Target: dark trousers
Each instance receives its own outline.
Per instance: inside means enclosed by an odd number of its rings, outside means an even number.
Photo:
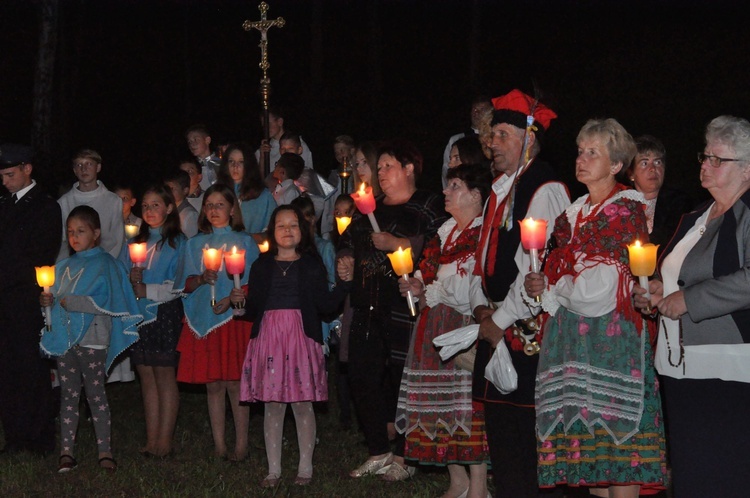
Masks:
[[[537,471],[537,442],[535,430],[536,419],[534,407],[527,408],[505,403],[484,402],[485,419],[495,490],[495,498],[529,498],[562,496],[562,490],[540,490],[538,486]]]
[[[703,498],[708,497],[737,498],[750,496],[746,475],[750,469],[750,432],[747,427],[750,416],[750,384],[712,379],[697,380],[662,377],[666,396],[670,441],[670,460],[672,468],[673,494],[676,498]]]
[[[371,319],[367,313],[358,314],[355,310],[349,342],[349,379],[352,397],[361,427],[364,433],[370,455],[379,455],[391,451],[387,431],[387,423],[394,422],[398,395],[404,363],[393,361],[389,341],[388,324],[376,319]],[[394,453],[399,456],[403,456],[405,438],[398,434]]]
[[[37,452],[45,452],[55,450],[55,409],[51,384],[50,369],[52,362],[41,357],[39,347],[39,334],[44,324],[38,303],[39,295],[39,288],[14,289],[11,295],[0,294],[0,415],[7,449],[14,451],[27,450]]]

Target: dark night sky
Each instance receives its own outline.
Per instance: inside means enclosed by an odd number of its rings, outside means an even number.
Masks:
[[[668,182],[694,192],[698,190],[696,152],[702,148],[702,129],[710,118],[726,113],[750,118],[749,34],[738,4],[725,1],[584,1],[378,0],[379,33],[372,34],[370,0],[319,0],[317,16],[313,0],[271,0],[269,18],[285,17],[287,26],[269,31],[273,99],[288,108],[287,127],[300,132],[312,148],[317,169],[332,164],[331,140],[345,132],[360,140],[401,136],[417,142],[425,156],[425,187],[436,187],[442,151],[448,136],[467,127],[467,103],[476,92],[497,96],[517,87],[531,93],[535,81],[546,101],[560,115],[548,134],[543,154],[570,180],[573,167],[576,133],[589,117],[615,117],[634,135],[650,133],[663,138],[668,148]],[[242,31],[242,20],[258,18],[257,1],[221,0],[61,0],[53,127],[55,158],[52,168],[38,174],[50,183],[72,183],[69,159],[76,149],[86,146],[99,150],[104,158],[104,182],[126,176],[138,183],[162,175],[185,150],[182,132],[192,122],[205,122],[215,133],[257,142],[260,138],[258,85],[259,33]],[[38,22],[33,1],[3,0],[0,4],[0,140],[29,142],[33,79],[38,37]],[[480,10],[478,58],[481,67],[473,79],[469,72],[472,5]],[[383,92],[372,86],[369,53],[374,39],[378,42]],[[314,63],[314,24],[320,22],[323,59]],[[316,86],[315,72],[323,76]]]

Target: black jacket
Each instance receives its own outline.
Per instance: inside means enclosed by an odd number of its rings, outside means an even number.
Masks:
[[[333,290],[328,291],[328,281],[326,269],[320,259],[310,254],[303,254],[299,261],[299,291],[300,307],[305,334],[322,345],[323,341],[321,319],[334,314],[350,289],[351,283],[339,281]],[[257,337],[259,333],[263,315],[267,307],[267,302],[275,263],[274,256],[269,253],[263,253],[253,264],[250,270],[248,282],[248,296],[245,309],[246,313],[240,319],[253,322],[251,338]]]

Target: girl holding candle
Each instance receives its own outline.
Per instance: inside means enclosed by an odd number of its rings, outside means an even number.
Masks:
[[[244,142],[229,145],[224,154],[218,173],[218,181],[234,187],[234,191],[239,201],[245,231],[253,236],[259,244],[263,239],[262,232],[266,229],[272,212],[277,205],[271,192],[265,187],[256,158],[249,146]]]
[[[636,150],[633,139],[616,120],[589,120],[577,137],[576,178],[588,188],[589,194],[578,199],[557,218],[553,231],[554,247],[547,256],[544,275],[532,272],[526,276],[524,287],[529,297],[542,296],[541,305],[550,315],[545,323],[536,381],[536,399],[539,483],[542,488],[563,485],[587,486],[593,496],[638,498],[640,490],[663,490],[666,476],[664,435],[658,385],[654,369],[650,334],[646,322],[634,307],[630,294],[634,281],[630,270],[627,246],[636,239],[648,241],[643,195],[616,182],[615,175],[632,160]],[[527,305],[536,306],[534,299],[527,299]]]
[[[270,245],[269,251],[260,256],[251,269],[249,292],[246,299],[244,289],[234,289],[231,293],[232,303],[244,306],[245,314],[239,319],[252,321],[252,338],[248,346],[242,374],[242,401],[261,401],[265,403],[264,434],[269,467],[267,476],[261,483],[261,487],[275,487],[280,483],[283,422],[287,404],[292,405],[297,427],[300,456],[295,485],[306,485],[311,482],[313,473],[312,460],[316,437],[316,427],[312,401],[327,401],[328,393],[320,315],[333,315],[349,289],[349,284],[343,283],[330,290],[325,268],[315,248],[311,230],[306,219],[296,207],[285,205],[277,208],[272,215],[268,230]],[[346,282],[353,278],[350,272],[345,274],[339,267],[338,276]]]
[[[64,473],[74,469],[77,465],[74,453],[79,417],[79,402],[83,387],[92,410],[92,419],[97,439],[99,467],[112,471],[118,466],[112,456],[110,442],[111,428],[109,407],[105,388],[106,376],[114,360],[138,339],[137,325],[142,319],[124,266],[99,247],[101,227],[98,212],[89,206],[78,206],[71,211],[66,222],[68,243],[74,252],[72,256],[57,263],[55,283],[50,293],[42,293],[39,300],[42,306],[52,306],[52,329],[42,335],[40,347],[48,355],[56,357],[61,389],[61,445],[58,472]]]
[[[414,467],[406,468],[403,457],[404,436],[396,436],[394,457],[389,440],[389,425],[393,427],[399,388],[414,322],[404,298],[400,295],[398,279],[386,255],[400,248],[410,248],[415,266],[419,263],[423,248],[446,219],[442,195],[416,189],[416,178],[422,170],[422,155],[414,145],[404,140],[395,140],[385,144],[379,149],[378,176],[383,195],[376,199],[373,213],[381,232],[373,234],[373,225],[367,216],[354,219],[343,235],[339,255],[354,276],[354,283],[350,298],[353,311],[348,353],[350,382],[354,387],[352,395],[365,436],[370,457],[349,475],[356,478],[386,469],[384,479],[391,481],[407,479],[414,473]]]
[[[487,494],[486,472],[489,456],[484,424],[483,403],[472,401],[472,373],[458,367],[453,359],[442,361],[432,341],[437,336],[472,323],[472,311],[469,299],[470,283],[475,264],[475,254],[479,237],[483,205],[489,194],[492,178],[489,168],[476,164],[467,164],[448,169],[447,185],[444,190],[446,210],[452,217],[438,229],[438,237],[432,239],[426,248],[418,270],[408,282],[399,282],[402,294],[409,290],[419,299],[422,309],[412,338],[401,384],[396,415],[396,430],[407,436],[404,457],[427,464],[447,466],[450,476],[450,487],[442,497],[448,498],[462,497],[485,498]]]
[[[176,371],[178,360],[176,348],[184,317],[182,302],[178,293],[172,292],[177,270],[180,250],[186,239],[181,230],[180,220],[174,198],[170,190],[163,185],[153,185],[145,191],[142,198],[143,223],[139,234],[133,239],[131,243],[146,243],[146,261],[141,265],[133,265],[127,250],[123,250],[124,262],[131,268],[130,279],[144,321],[139,326],[140,341],[133,346],[130,355],[140,379],[144,408],[147,440],[140,452],[146,456],[166,456],[172,452],[172,441],[179,405],[179,394],[176,379]]]
[[[217,249],[231,252],[233,247],[245,251],[245,270],[241,278],[241,285],[247,285],[250,266],[259,254],[258,246],[249,235],[244,232],[238,202],[231,188],[218,182],[205,191],[199,222],[199,233],[183,245],[173,289],[184,294],[185,323],[176,349],[181,353],[177,374],[177,381],[206,385],[208,396],[208,408],[216,456],[242,461],[246,457],[249,419],[249,408],[239,404],[240,376],[251,327],[249,323],[233,320],[229,295],[234,286],[233,276],[227,274],[222,263],[218,271],[207,269],[203,257],[204,249]],[[235,450],[228,456],[225,440],[225,396],[229,395],[236,432]],[[217,300],[215,307],[211,305],[212,288]]]

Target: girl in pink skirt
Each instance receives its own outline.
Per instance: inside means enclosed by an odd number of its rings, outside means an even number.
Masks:
[[[241,289],[232,290],[230,298],[235,305],[244,309],[245,313],[237,318],[254,322],[241,377],[241,400],[246,401],[261,401],[265,403],[264,434],[269,467],[268,476],[261,482],[261,487],[274,487],[279,484],[281,476],[281,455],[283,424],[287,403],[292,405],[297,428],[300,457],[295,485],[308,485],[312,479],[312,459],[316,436],[316,427],[312,401],[327,401],[327,375],[322,347],[323,343],[321,319],[336,313],[348,290],[352,279],[352,272],[341,264],[338,269],[339,284],[329,291],[326,270],[316,250],[307,222],[297,208],[284,204],[273,212],[268,226],[269,251],[261,255],[250,270],[247,298]]]

